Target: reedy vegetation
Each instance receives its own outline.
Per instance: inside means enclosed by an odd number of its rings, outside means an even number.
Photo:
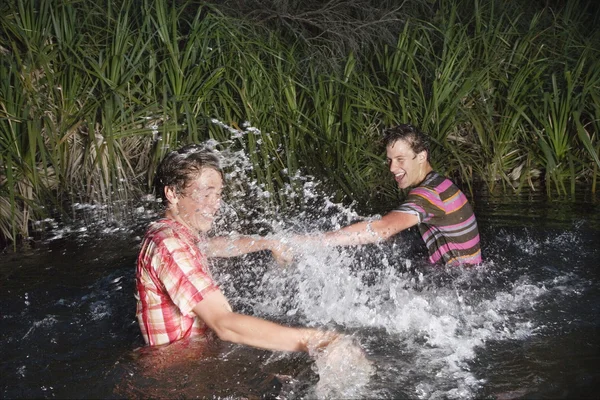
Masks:
[[[595,193],[600,165],[600,37],[597,30],[584,28],[598,25],[598,16],[582,6],[585,2],[568,2],[566,8],[528,10],[498,1],[426,1],[386,2],[378,20],[364,22],[357,37],[334,29],[345,25],[349,5],[362,6],[360,1],[331,1],[324,7],[278,14],[282,7],[245,18],[232,16],[228,1],[216,6],[194,1],[107,0],[95,2],[6,0],[1,7],[0,118],[0,236],[9,241],[28,236],[30,223],[71,203],[130,204],[149,189],[155,167],[166,151],[183,143],[214,139],[221,143],[232,140],[230,131],[210,121],[214,118],[246,133],[233,141],[247,151],[253,163],[255,178],[269,190],[275,203],[284,204],[289,200],[278,194],[296,171],[314,174],[325,182],[325,189],[346,201],[393,201],[398,196],[386,170],[378,140],[381,127],[411,121],[432,135],[435,141],[432,158],[436,168],[468,185],[480,179],[491,188],[501,184],[505,190],[518,190],[543,178],[549,195],[573,193],[577,182],[583,182]]]

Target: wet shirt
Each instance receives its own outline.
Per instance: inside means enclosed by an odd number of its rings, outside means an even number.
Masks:
[[[210,292],[218,289],[208,269],[207,259],[198,246],[202,241],[199,237],[182,224],[169,219],[162,219],[151,224],[143,240],[138,258],[136,279],[137,317],[143,337],[148,345],[157,345],[170,343],[183,338],[208,334],[208,328],[200,318],[193,312],[193,308]]]
[[[421,184],[410,191],[405,201],[394,211],[411,213],[417,215],[419,219],[418,226],[422,237],[428,249],[430,263],[442,262],[448,265],[463,264],[476,264],[482,261],[480,245],[480,238],[476,219],[471,206],[463,192],[450,180],[432,170]]]

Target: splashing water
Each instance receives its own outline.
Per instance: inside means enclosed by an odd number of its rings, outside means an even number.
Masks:
[[[475,209],[480,223],[485,263],[473,268],[444,268],[426,264],[422,244],[416,232],[404,232],[385,243],[360,247],[300,248],[294,264],[284,268],[276,265],[268,253],[258,253],[230,259],[215,259],[211,269],[235,310],[286,324],[330,328],[344,333],[345,337],[322,351],[311,352],[310,356],[271,352],[230,345],[215,350],[206,358],[196,357],[192,347],[131,351],[142,344],[134,313],[133,287],[134,263],[140,235],[130,222],[119,228],[100,223],[95,227],[55,229],[52,247],[70,239],[52,255],[54,260],[63,256],[62,266],[40,254],[30,269],[23,267],[26,254],[3,262],[3,275],[7,284],[3,296],[3,335],[0,343],[5,354],[1,376],[4,397],[114,397],[115,381],[119,397],[172,397],[384,398],[440,399],[554,397],[560,392],[582,397],[594,391],[600,372],[587,364],[598,346],[598,305],[600,301],[597,266],[600,262],[597,226],[591,224],[598,215],[588,211],[573,224],[565,223],[558,229],[538,223],[517,227],[501,225],[481,207]],[[226,189],[221,211],[213,230],[213,234],[256,233],[284,238],[291,234],[334,229],[362,218],[353,208],[336,203],[319,190],[319,181],[299,173],[287,177],[282,191],[289,204],[276,205],[265,188],[255,181],[244,138],[261,132],[247,123],[241,131],[215,120],[215,124],[230,132],[230,142],[205,144],[219,149],[225,170]],[[134,211],[140,227],[156,217],[156,200],[149,198]],[[90,246],[97,229],[108,239]],[[126,371],[121,375],[113,373],[116,365]]]
[[[313,367],[315,371],[319,376],[319,380],[314,389],[313,395],[317,398],[343,398],[347,399],[362,398],[369,395],[365,390],[374,370],[372,364],[365,355],[362,349],[358,346],[348,337],[344,337],[331,344],[324,349],[319,351],[310,351],[310,355],[314,357],[315,363]]]
[[[406,394],[419,398],[467,398],[476,396],[485,381],[471,371],[470,363],[487,342],[523,340],[544,331],[530,311],[541,305],[552,295],[577,296],[578,277],[570,275],[560,275],[534,281],[525,274],[512,281],[502,282],[507,269],[523,269],[517,259],[505,263],[490,257],[481,267],[450,269],[425,265],[405,248],[406,235],[400,235],[389,243],[358,248],[304,248],[294,267],[284,270],[265,270],[252,305],[253,311],[263,315],[277,315],[283,312],[301,322],[318,326],[334,326],[353,331],[360,337],[365,332],[383,332],[387,337],[378,339],[404,348],[403,362],[411,363],[411,370],[421,379],[397,382],[414,388]],[[283,237],[292,232],[328,229],[346,225],[360,217],[350,208],[334,203],[317,191],[318,185],[309,177],[302,177],[301,206],[297,215],[279,214],[277,209],[261,222],[270,227],[270,233]],[[565,232],[542,241],[528,235],[515,238],[508,235],[504,238],[520,249],[521,254],[530,257],[543,255],[547,248],[578,244],[578,234]],[[223,153],[227,156],[238,159],[229,166],[240,166],[231,175],[243,181],[248,179],[244,173],[251,170],[243,152]],[[326,383],[324,391],[315,391],[316,396],[333,397],[346,397],[352,394],[343,392],[334,393],[342,388]],[[396,380],[397,365],[382,365],[379,372],[388,379]],[[317,369],[327,368],[328,376],[349,376],[343,368],[333,373],[336,363],[325,366],[317,360]],[[239,205],[243,202],[232,193],[230,209],[248,209]],[[359,374],[370,376],[370,366],[356,365]],[[258,186],[250,185],[256,192],[252,202],[263,197]],[[223,228],[230,225],[229,221],[222,223]],[[239,131],[235,138],[244,136]],[[375,353],[374,358],[385,356]],[[241,196],[247,200],[247,192]]]

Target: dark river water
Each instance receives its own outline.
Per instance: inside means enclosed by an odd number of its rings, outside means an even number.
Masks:
[[[303,249],[294,265],[282,268],[275,265],[269,254],[261,253],[213,262],[213,272],[236,310],[288,324],[335,328],[346,333],[353,343],[365,350],[366,360],[341,348],[326,356],[272,352],[215,342],[208,351],[192,341],[156,349],[144,348],[135,317],[134,266],[141,235],[147,222],[156,215],[142,207],[131,211],[134,217],[127,222],[95,216],[52,228],[28,249],[0,254],[1,289],[1,356],[0,385],[2,398],[371,398],[443,399],[596,398],[600,390],[600,208],[597,196],[587,194],[571,199],[549,201],[537,192],[517,195],[475,196],[474,204],[480,226],[485,263],[472,269],[447,269],[424,264],[425,250],[416,231],[404,232],[383,245],[358,248]],[[318,212],[303,210],[251,223],[254,231],[279,234],[334,226],[357,217],[350,209],[325,202]],[[227,206],[217,230],[243,229],[251,224],[238,218],[235,205]]]

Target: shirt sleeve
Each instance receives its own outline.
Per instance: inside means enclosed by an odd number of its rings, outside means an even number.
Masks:
[[[218,289],[209,272],[206,265],[207,259],[197,250],[191,249],[188,244],[184,243],[177,238],[171,238],[163,240],[163,259],[157,269],[158,275],[171,299],[183,315],[192,316],[194,307],[203,300],[204,296],[214,290]]]
[[[442,200],[440,199],[439,194],[432,190],[425,187],[417,187],[410,191],[406,199],[395,211],[409,213],[417,215],[419,219],[419,223],[426,223],[435,218],[443,217],[445,213]]]

